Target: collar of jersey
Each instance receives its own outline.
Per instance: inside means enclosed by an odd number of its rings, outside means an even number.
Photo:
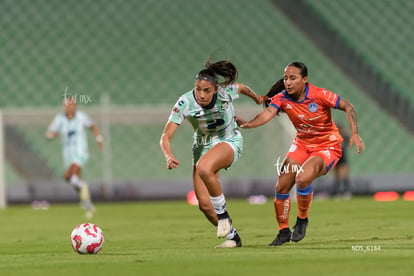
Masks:
[[[215,93],[211,102],[208,106],[205,107],[200,105],[203,109],[209,109],[213,108],[217,100],[217,93]],[[195,98],[195,93],[193,89],[193,95],[194,99],[198,104],[196,97]]]
[[[283,95],[290,100],[294,102],[301,103],[305,101],[308,97],[309,88],[308,83],[306,83],[305,88],[305,96],[303,100],[299,101],[294,100],[287,92],[286,90],[283,91]]]

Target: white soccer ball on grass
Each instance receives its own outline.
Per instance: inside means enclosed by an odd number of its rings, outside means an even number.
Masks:
[[[71,234],[71,243],[74,250],[80,254],[96,254],[102,249],[104,242],[104,234],[101,229],[97,225],[89,223],[85,223],[79,225],[74,228]]]

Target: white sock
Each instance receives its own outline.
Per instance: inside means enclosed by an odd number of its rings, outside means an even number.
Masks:
[[[223,193],[217,197],[212,197],[210,196],[211,201],[216,213],[217,214],[219,215],[225,213],[227,210],[226,205],[226,201]]]
[[[70,179],[70,181],[69,181],[71,185],[75,187],[76,189],[80,189],[82,185],[82,184],[78,175],[73,174]]]

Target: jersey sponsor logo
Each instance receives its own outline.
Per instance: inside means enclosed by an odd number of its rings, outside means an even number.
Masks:
[[[318,105],[315,103],[313,102],[308,105],[308,110],[312,112],[316,112],[318,109]]]
[[[309,119],[309,121],[312,121],[320,118],[321,116],[322,118],[322,115],[318,115],[320,116],[314,117]]]
[[[196,118],[200,118],[204,116],[206,114],[201,110],[197,110],[196,112],[195,110],[193,117]]]
[[[68,137],[70,137],[76,134],[76,130],[71,130],[67,133]]]
[[[181,108],[185,103],[183,100],[179,100],[181,101],[178,101],[175,107],[174,107],[172,112],[175,114],[179,113]]]
[[[207,124],[207,128],[210,129],[215,129],[220,126],[224,124],[226,122],[222,119],[214,119],[216,120],[208,121]]]
[[[292,109],[292,106],[289,104],[287,104],[286,109]]]

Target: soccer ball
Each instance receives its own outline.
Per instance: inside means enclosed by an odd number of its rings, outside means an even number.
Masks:
[[[85,223],[79,225],[74,228],[71,234],[71,243],[74,250],[80,254],[97,254],[101,250],[104,243],[104,234],[100,228],[96,225],[89,223]]]

